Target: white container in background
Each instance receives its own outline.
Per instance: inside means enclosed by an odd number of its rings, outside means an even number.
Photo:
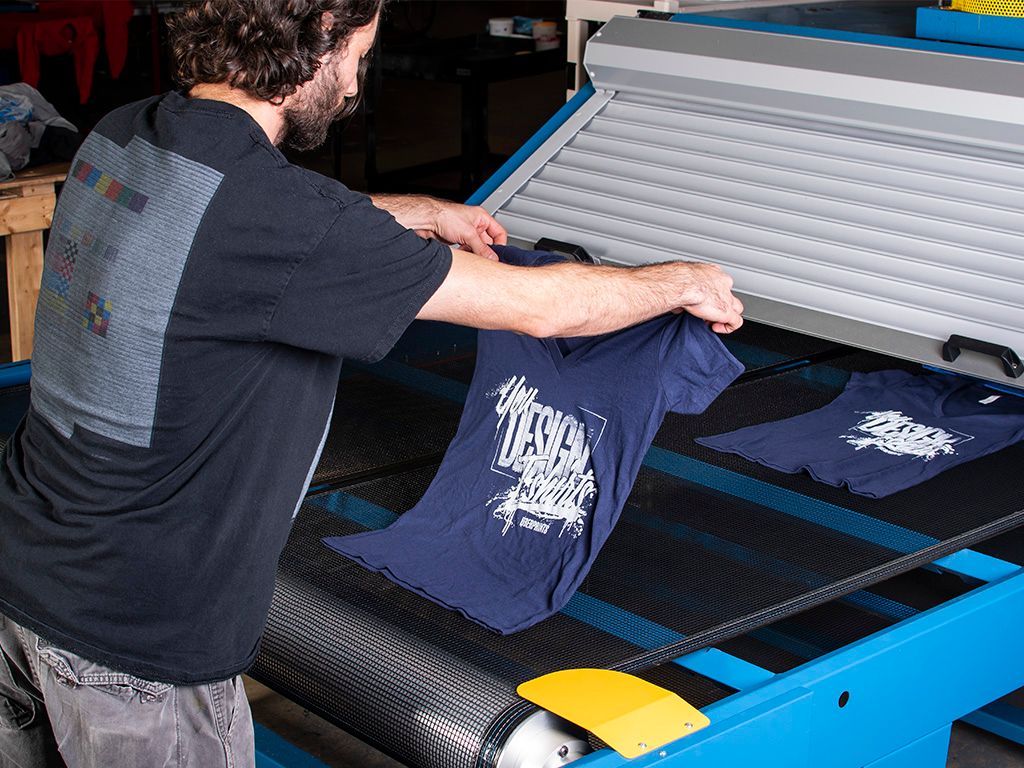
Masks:
[[[495,36],[510,36],[513,31],[513,18],[497,17],[489,19],[488,24],[488,30],[490,35]]]
[[[560,44],[556,22],[552,21],[538,21],[533,23],[532,28],[532,34],[535,44],[535,50],[546,50],[558,48]]]

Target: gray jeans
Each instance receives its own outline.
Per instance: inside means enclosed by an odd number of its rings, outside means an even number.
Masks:
[[[0,768],[217,768],[251,768],[255,764],[252,720],[241,677],[209,685],[179,686],[148,681],[129,674],[114,671],[49,644],[30,631],[0,614]]]

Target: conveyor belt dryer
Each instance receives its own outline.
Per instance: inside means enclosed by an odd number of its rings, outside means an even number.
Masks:
[[[560,614],[525,632],[501,639],[326,551],[319,538],[384,526],[422,494],[453,431],[472,365],[460,338],[436,332],[443,359],[406,349],[379,366],[349,369],[341,387],[335,433],[281,563],[275,600],[255,676],[413,765],[458,768],[562,765],[590,749],[585,735],[517,698],[517,683],[568,666],[626,670],[679,693],[711,716],[711,726],[637,760],[638,766],[943,766],[949,723],[1024,685],[1020,638],[1024,623],[1024,500],[1018,490],[1024,447],[1011,447],[884,500],[871,500],[704,450],[692,438],[820,407],[836,396],[851,371],[929,365],[987,380],[1011,396],[1024,386],[1017,354],[1024,352],[1024,64],[1007,53],[822,33],[810,38],[747,24],[616,19],[605,25],[588,47],[586,65],[595,90],[572,106],[479,194],[521,245],[545,237],[580,244],[601,261],[625,265],[675,258],[715,261],[734,274],[751,322],[728,342],[748,371],[703,417],[669,417],[649,455],[622,519],[584,586]],[[1021,710],[1012,699],[971,717],[1004,733],[1020,732]],[[577,764],[614,767],[627,762],[605,749]]]

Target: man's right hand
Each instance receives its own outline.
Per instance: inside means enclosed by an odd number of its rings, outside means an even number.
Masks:
[[[672,311],[679,312],[686,312],[707,321],[715,333],[729,333],[739,328],[743,322],[742,313],[744,308],[740,300],[732,293],[733,279],[717,265],[697,262],[677,262],[668,264],[689,271],[689,278],[695,283],[692,291],[694,295]]]

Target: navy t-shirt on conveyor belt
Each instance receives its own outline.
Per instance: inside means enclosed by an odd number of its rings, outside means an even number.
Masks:
[[[704,322],[691,316],[670,314],[611,335],[577,339],[541,340],[506,332],[480,332],[476,367],[458,432],[424,498],[385,530],[324,540],[332,548],[409,589],[502,634],[523,630],[562,608],[580,584],[616,522],[648,448],[667,410],[699,414],[743,369]],[[524,264],[546,264],[558,257],[499,248],[502,261]]]
[[[816,480],[877,499],[922,482],[947,469],[998,450],[1024,438],[1024,398],[1000,392],[957,376],[935,374],[918,376],[895,370],[867,374],[854,372],[843,393],[826,407],[788,419],[757,425],[713,437],[697,439],[699,443],[721,451],[735,453],[769,467],[791,473],[805,470]]]

